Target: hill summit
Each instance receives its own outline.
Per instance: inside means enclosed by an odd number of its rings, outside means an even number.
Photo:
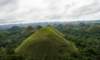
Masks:
[[[78,50],[75,45],[71,42],[65,39],[64,40],[64,35],[54,28],[49,26],[49,27],[42,28],[34,33],[22,42],[15,50],[16,53],[22,55],[26,56],[28,60],[30,59],[35,60],[59,60],[62,59],[60,60],[64,59],[65,56],[72,54],[77,52]]]

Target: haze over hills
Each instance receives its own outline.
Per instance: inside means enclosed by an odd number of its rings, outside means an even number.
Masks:
[[[34,22],[28,23],[23,23],[13,24],[15,23],[11,24],[4,24],[0,25],[0,30],[2,30],[10,28],[14,26],[25,27],[29,26],[33,26],[34,27],[39,25],[43,26],[52,25],[65,24],[74,24],[85,23],[89,24],[87,23],[100,23],[100,20],[95,20],[93,21],[76,21],[64,22],[42,22],[32,23]]]

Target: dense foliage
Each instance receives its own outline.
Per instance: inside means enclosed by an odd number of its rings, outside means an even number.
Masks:
[[[52,25],[66,36],[64,36],[66,39],[67,40],[74,42],[75,44],[79,50],[79,54],[77,55],[66,56],[67,60],[99,60],[100,58],[100,23],[79,23],[73,24],[69,23],[71,24],[63,23],[65,24],[61,23],[62,24],[58,23],[60,24],[50,24]],[[28,37],[33,33],[42,27],[40,26],[36,27],[38,28],[30,26],[29,27],[25,27],[13,26],[13,27],[8,29],[2,30],[0,30],[0,60],[27,60],[23,57],[25,56],[21,56],[17,54],[14,52],[15,48],[19,46],[22,42],[24,40]]]
[[[30,59],[37,60],[56,60],[63,59],[63,60],[67,57],[66,56],[72,55],[70,54],[78,54],[78,48],[76,48],[76,46],[71,42],[67,40],[62,36],[64,35],[55,29],[56,28],[50,27],[45,27],[47,28],[42,28],[36,32],[34,33],[25,40],[15,49],[15,53],[26,56],[25,58],[27,59],[29,57],[33,57]]]

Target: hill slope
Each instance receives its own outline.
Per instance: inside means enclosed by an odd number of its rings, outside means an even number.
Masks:
[[[33,34],[25,40],[23,41],[21,45],[18,46],[15,50],[16,53],[26,56],[28,58],[32,57],[33,60],[57,60],[62,59],[66,56],[77,52],[78,51],[74,44],[71,42],[70,42],[62,37],[65,36],[54,28],[50,27],[45,27],[47,28],[42,28],[38,31]]]

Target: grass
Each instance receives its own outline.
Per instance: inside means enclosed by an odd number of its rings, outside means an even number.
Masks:
[[[42,28],[30,36],[25,40],[22,42],[23,43],[19,45],[15,50],[16,53],[27,56],[28,57],[34,57],[31,59],[40,60],[46,60],[44,59],[51,60],[57,60],[61,58],[64,58],[66,56],[77,52],[78,50],[75,45],[71,42],[65,39],[64,40],[64,35],[54,28],[52,27],[45,27],[47,28]]]

